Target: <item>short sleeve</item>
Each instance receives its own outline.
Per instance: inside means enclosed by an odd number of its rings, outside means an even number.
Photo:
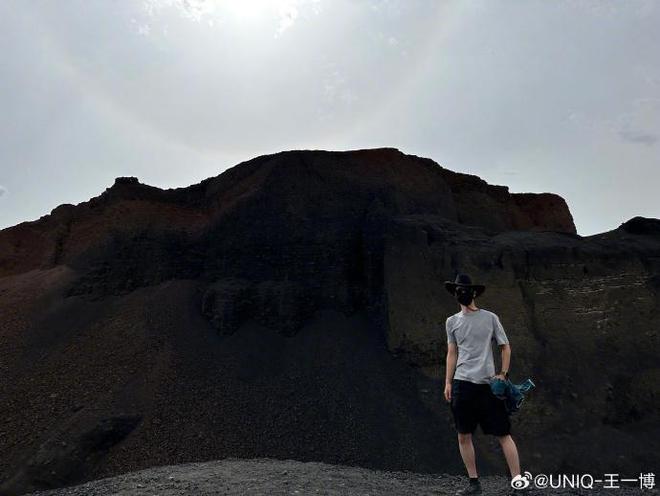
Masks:
[[[493,339],[495,339],[499,345],[506,344],[510,344],[499,318],[496,314],[493,314],[493,324],[494,330]]]
[[[450,343],[456,343],[456,341],[455,337],[453,333],[453,329],[451,329],[451,324],[450,326],[451,321],[451,317],[450,317],[446,319],[446,324],[447,342]]]

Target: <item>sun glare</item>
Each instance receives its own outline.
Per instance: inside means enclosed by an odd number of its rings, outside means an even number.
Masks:
[[[316,15],[320,12],[319,4],[321,0],[144,0],[144,7],[147,14],[152,18],[165,8],[174,7],[183,17],[212,26],[220,25],[226,22],[240,25],[249,24],[254,28],[257,24],[265,26],[271,24],[275,25],[274,33],[276,37],[280,35],[294,24],[298,18],[300,8],[309,6]],[[140,23],[136,21],[131,21],[140,25],[140,34],[149,34],[151,23]]]
[[[220,7],[224,7],[236,20],[241,21],[253,22],[262,18],[266,15],[272,13],[269,11],[276,10],[281,2],[269,0],[222,0],[218,2]]]

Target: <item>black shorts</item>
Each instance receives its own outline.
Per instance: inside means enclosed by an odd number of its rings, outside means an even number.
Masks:
[[[509,416],[504,401],[496,397],[492,392],[489,384],[478,384],[459,379],[452,379],[451,407],[456,429],[459,433],[472,433],[476,430],[477,424],[481,424],[482,433],[498,436],[510,434],[511,428]]]

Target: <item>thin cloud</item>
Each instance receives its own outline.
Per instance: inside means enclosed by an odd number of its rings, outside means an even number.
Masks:
[[[299,13],[297,8],[293,5],[282,5],[279,12],[280,18],[279,27],[277,31],[277,36],[281,35],[284,31],[292,26],[297,18]]]
[[[6,188],[4,186],[0,185],[0,198],[6,195],[8,192]]]
[[[660,98],[637,98],[632,103],[632,110],[619,118],[620,126],[618,134],[624,141],[635,144],[639,144],[647,146],[652,146],[660,140],[660,134],[658,131],[660,128]]]
[[[641,144],[651,146],[658,142],[660,138],[658,135],[643,132],[639,131],[625,130],[621,130],[618,135],[625,141],[632,143]]]

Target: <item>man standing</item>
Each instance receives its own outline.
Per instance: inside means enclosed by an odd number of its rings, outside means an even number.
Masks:
[[[459,449],[469,477],[469,485],[458,491],[457,495],[481,494],[482,490],[477,473],[472,435],[479,423],[484,434],[496,436],[503,450],[512,478],[520,474],[519,460],[517,448],[510,434],[510,419],[503,400],[497,398],[490,389],[489,380],[493,377],[508,378],[511,349],[508,339],[497,314],[475,306],[474,299],[485,291],[485,285],[473,284],[469,274],[458,274],[454,282],[445,281],[445,288],[460,302],[461,310],[447,318],[446,325],[448,348],[446,363],[445,399],[450,403],[458,436]],[[496,376],[491,342],[496,340],[501,350],[501,370]]]

